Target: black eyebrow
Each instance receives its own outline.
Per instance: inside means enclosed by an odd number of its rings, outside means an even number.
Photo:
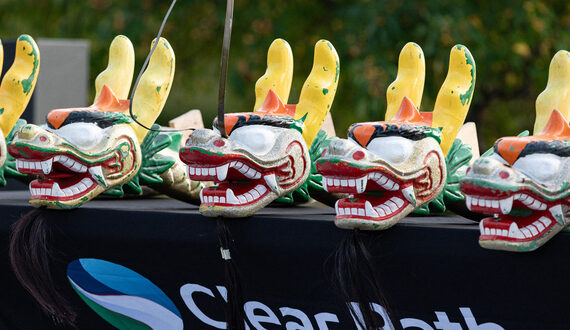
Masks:
[[[562,157],[570,157],[570,145],[568,142],[557,140],[552,141],[541,141],[531,142],[526,145],[521,152],[518,158],[526,156],[531,154],[542,153],[553,154]]]
[[[398,136],[406,138],[411,140],[416,141],[423,139],[427,137],[426,132],[430,129],[424,126],[416,126],[401,124],[381,124],[377,125],[373,125],[375,129],[369,140],[363,147],[366,147],[371,140],[378,137],[393,136]],[[354,137],[354,130],[358,127],[363,125],[361,124],[355,124],[349,128],[348,136],[352,139],[356,141],[358,140]]]
[[[96,125],[101,128],[106,128],[117,124],[124,123],[128,123],[133,122],[131,118],[124,114],[119,112],[88,111],[74,111],[69,113],[59,128],[69,124],[81,122],[97,124]],[[56,129],[47,119],[46,121],[49,128]]]
[[[268,115],[259,116],[261,115],[250,114],[248,120],[246,115],[233,115],[238,117],[238,120],[229,133],[233,132],[236,128],[252,125],[261,125],[277,127],[282,128],[292,128],[292,126],[295,122],[294,118]],[[218,119],[216,116],[213,121],[213,127],[218,128]]]

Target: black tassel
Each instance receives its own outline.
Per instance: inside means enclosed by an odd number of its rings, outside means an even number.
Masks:
[[[333,255],[333,267],[332,276],[333,284],[338,291],[343,301],[347,302],[349,310],[353,317],[363,329],[371,330],[380,329],[384,326],[384,320],[379,314],[374,312],[371,303],[378,303],[388,309],[387,304],[376,276],[377,272],[373,264],[371,255],[363,240],[362,234],[357,228],[346,235]],[[353,305],[348,302],[355,302],[358,304],[362,318],[359,317]]]
[[[227,330],[245,330],[244,321],[245,314],[243,309],[244,303],[240,274],[234,259],[231,255],[231,248],[233,245],[233,239],[224,219],[219,217],[217,221],[217,231],[221,254],[224,264],[227,295],[226,316]]]
[[[55,286],[51,269],[52,254],[49,248],[49,226],[43,215],[44,209],[35,209],[23,215],[13,226],[10,237],[9,255],[12,268],[18,280],[39,304],[44,311],[55,321],[60,324],[74,326],[77,315],[65,298]]]

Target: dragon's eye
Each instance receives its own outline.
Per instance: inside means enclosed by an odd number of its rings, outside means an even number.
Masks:
[[[95,124],[89,123],[78,122],[66,125],[58,129],[48,129],[74,145],[80,147],[84,149],[89,149],[97,145],[101,140],[103,136],[103,130]]]
[[[276,139],[275,128],[261,125],[252,125],[235,129],[230,135],[230,138],[241,145],[250,152],[257,155],[263,155],[270,151],[273,147]]]
[[[367,149],[379,157],[393,164],[399,164],[406,161],[412,152],[414,145],[414,141],[398,136],[388,136],[386,137],[381,137],[373,139],[368,145]]]
[[[560,174],[561,158],[558,156],[553,154],[535,153],[519,158],[512,166],[524,174],[540,183],[544,183],[554,179]]]

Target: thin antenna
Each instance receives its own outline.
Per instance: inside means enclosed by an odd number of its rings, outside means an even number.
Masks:
[[[224,138],[228,138],[225,128],[224,108],[225,102],[225,92],[226,86],[229,55],[233,17],[234,5],[234,0],[227,0],[225,23],[222,49],[221,62],[221,68],[219,84],[218,105],[218,118],[217,123],[220,133]]]

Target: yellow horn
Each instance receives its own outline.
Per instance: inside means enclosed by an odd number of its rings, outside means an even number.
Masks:
[[[95,82],[96,90],[95,100],[97,100],[104,85],[110,87],[119,99],[128,99],[134,71],[134,66],[135,58],[133,45],[127,37],[122,35],[117,35],[111,43],[109,50],[109,59],[107,68],[98,75]]]
[[[139,122],[148,127],[152,126],[161,112],[170,92],[175,69],[175,55],[170,45],[166,39],[160,38],[159,43],[154,52],[150,60],[147,68],[142,76],[133,98],[133,114]],[[139,143],[142,143],[148,131],[143,127],[134,122],[131,124],[137,136]]]
[[[449,151],[455,139],[465,120],[472,98],[475,85],[476,75],[476,67],[474,59],[468,49],[462,45],[456,45],[451,50],[449,67],[447,76],[439,92],[434,106],[432,127],[443,127],[441,146],[444,156]]]
[[[391,120],[398,111],[404,97],[408,97],[417,108],[420,108],[424,86],[425,78],[425,60],[423,52],[420,46],[412,42],[408,42],[403,48],[399,56],[397,77],[395,81],[390,84],[387,90],[387,108],[385,116],[386,121]]]
[[[564,50],[560,50],[555,55],[550,63],[548,79],[547,85],[544,91],[537,97],[536,104],[536,118],[534,128],[534,133],[540,132],[546,124],[551,114],[554,109],[559,110],[566,120],[570,120],[570,52]]]
[[[290,45],[284,39],[276,39],[271,44],[268,51],[267,64],[267,68],[265,74],[257,80],[255,87],[256,103],[255,101],[254,111],[261,107],[270,89],[276,92],[284,103],[287,103],[291,87],[293,71],[293,57]]]
[[[319,40],[315,46],[314,61],[311,72],[304,84],[299,98],[299,102],[296,108],[295,115],[296,120],[302,119],[304,121],[303,128],[303,137],[308,147],[310,147],[331,108],[337,88],[340,70],[339,59],[337,52],[331,43],[326,40]]]
[[[6,73],[0,85],[0,128],[5,138],[8,135],[28,104],[34,90],[37,80],[40,64],[40,52],[33,38],[28,35],[21,35],[18,39],[16,45],[16,51],[14,63]]]

